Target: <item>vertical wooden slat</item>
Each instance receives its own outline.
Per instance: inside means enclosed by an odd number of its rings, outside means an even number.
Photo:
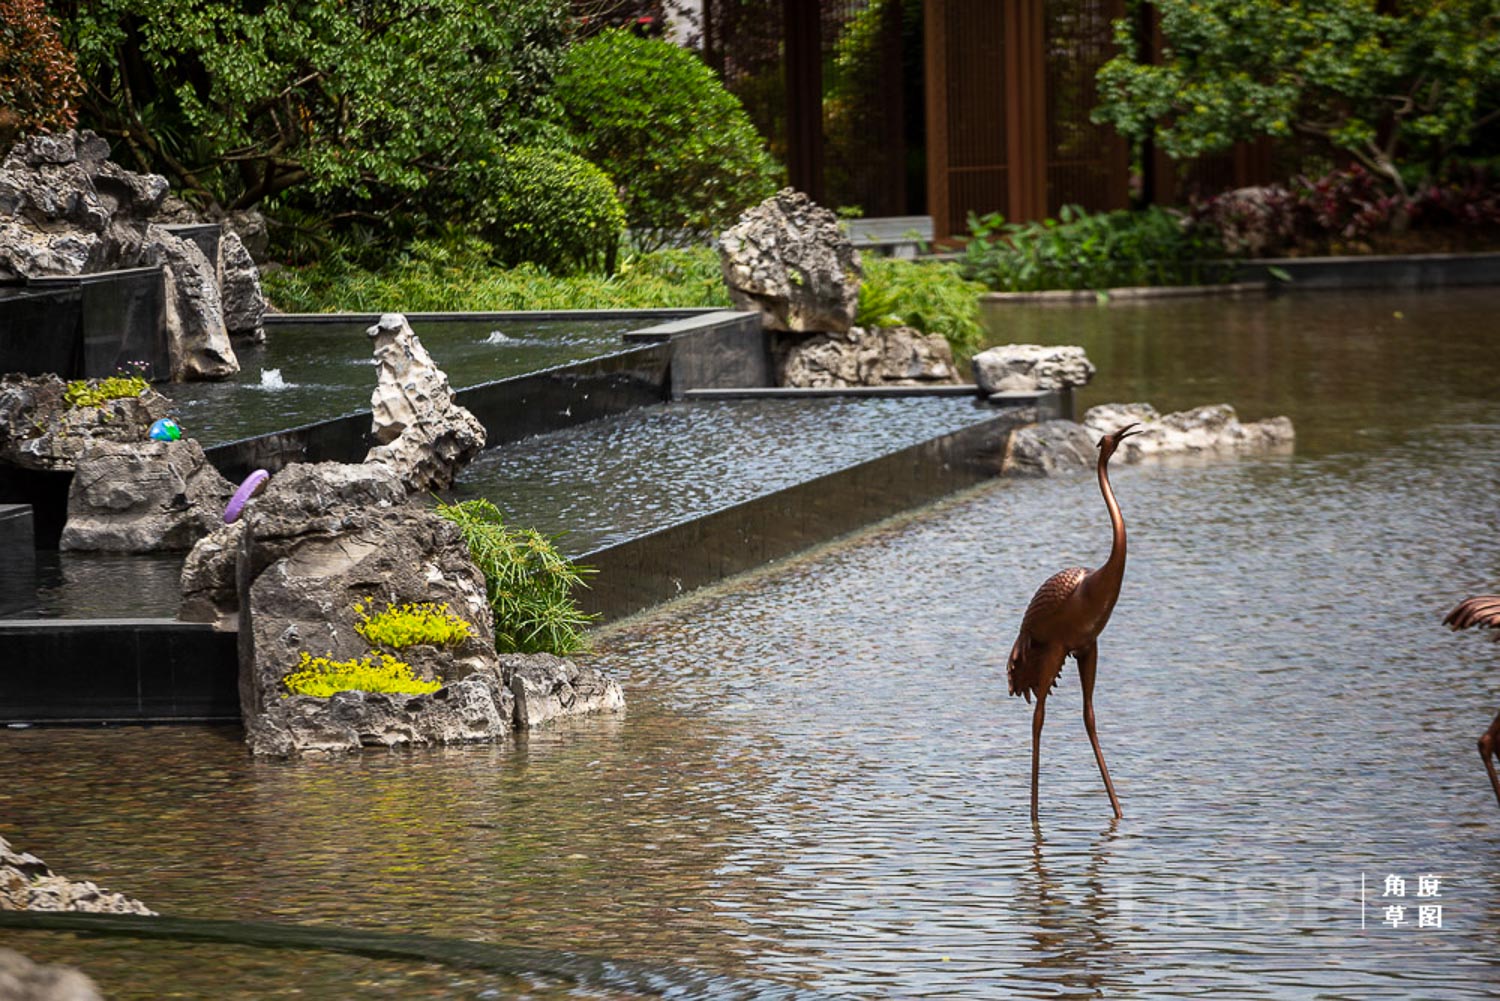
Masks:
[[[949,155],[947,67],[947,36],[948,0],[927,0],[924,6],[925,127],[926,131],[928,212],[933,220],[934,240],[943,240],[951,237],[949,191]]]
[[[788,147],[788,172],[791,185],[821,204],[823,197],[822,61],[820,4],[811,0],[783,0],[784,49],[786,80]]]

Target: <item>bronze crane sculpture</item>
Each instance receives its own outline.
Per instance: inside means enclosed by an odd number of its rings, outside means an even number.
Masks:
[[[1120,593],[1126,558],[1126,528],[1108,477],[1108,461],[1125,438],[1138,433],[1134,422],[1100,438],[1097,476],[1112,526],[1112,547],[1106,563],[1095,571],[1075,566],[1058,572],[1041,584],[1028,606],[1007,663],[1009,694],[1036,698],[1032,729],[1031,820],[1037,822],[1040,736],[1044,725],[1046,698],[1054,686],[1069,654],[1077,661],[1082,691],[1084,721],[1116,819],[1123,816],[1097,739],[1092,699],[1097,663],[1097,639],[1107,623]]]
[[[1470,627],[1491,628],[1500,628],[1500,595],[1482,595],[1468,598],[1450,611],[1443,623],[1456,631]],[[1500,780],[1494,760],[1495,752],[1500,743],[1500,715],[1497,715],[1487,731],[1479,738],[1478,749],[1487,771],[1498,802],[1500,802]],[[1500,642],[1500,633],[1494,639]]]

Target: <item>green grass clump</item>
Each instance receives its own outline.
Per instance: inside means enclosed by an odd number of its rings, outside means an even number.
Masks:
[[[99,406],[111,400],[138,396],[148,389],[149,383],[140,375],[118,375],[97,379],[83,379],[70,381],[66,385],[64,393],[65,402],[72,408]]]
[[[314,657],[304,650],[296,670],[284,677],[283,684],[291,695],[307,695],[325,698],[342,691],[357,691],[416,695],[430,693],[442,687],[441,678],[430,682],[416,678],[408,664],[382,653],[356,660],[336,661],[328,657]]]
[[[415,645],[456,646],[473,634],[471,625],[451,611],[447,603],[407,603],[398,607],[389,603],[383,611],[370,615],[367,609],[373,609],[373,599],[366,598],[364,602],[356,602],[353,607],[360,619],[354,626],[355,631],[373,646],[381,646],[397,649]]]
[[[957,360],[963,361],[977,350],[984,336],[979,309],[979,296],[985,292],[983,284],[965,279],[958,266],[951,263],[923,262],[871,256],[863,258],[863,276],[855,322],[862,326],[912,326],[926,333],[941,333],[949,343]]]
[[[495,311],[730,307],[717,254],[711,247],[660,250],[626,258],[609,277],[582,274],[556,275],[531,262],[508,268],[496,265],[489,244],[469,236],[438,242],[416,241],[398,258],[373,271],[337,250],[315,265],[271,271],[263,279],[266,295],[283,312],[367,312],[377,307],[409,311]]]
[[[440,504],[436,512],[459,527],[474,561],[485,577],[488,601],[493,611],[496,647],[499,652],[570,654],[588,647],[584,630],[594,617],[581,612],[572,596],[574,588],[587,585],[585,578],[596,571],[565,558],[555,549],[554,540],[531,529],[508,529],[495,505],[482,498],[451,505]]]

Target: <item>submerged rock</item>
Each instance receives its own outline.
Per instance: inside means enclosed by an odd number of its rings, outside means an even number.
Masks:
[[[779,362],[778,384],[790,387],[904,386],[958,383],[950,346],[941,334],[925,334],[914,328],[904,327],[851,327],[846,333],[813,335],[789,347]]]
[[[619,684],[596,669],[581,667],[571,660],[547,654],[507,654],[500,657],[503,676],[514,698],[516,728],[527,729],[550,723],[558,719],[621,710],[626,702]]]
[[[470,411],[454,402],[447,376],[440,370],[401,314],[385,314],[368,331],[379,366],[376,388],[372,395],[372,434],[379,444],[369,450],[365,462],[384,463],[394,470],[412,493],[446,489],[486,442],[486,429]]]
[[[724,278],[735,308],[760,313],[765,330],[778,331],[843,333],[853,326],[862,272],[858,251],[843,232],[834,213],[813,203],[807,196],[788,187],[742,215],[717,241]]]
[[[1042,476],[1091,468],[1097,463],[1097,439],[1130,423],[1142,424],[1141,434],[1127,437],[1116,454],[1118,460],[1131,464],[1152,458],[1183,456],[1227,457],[1241,454],[1290,451],[1296,436],[1291,421],[1283,416],[1243,425],[1230,404],[1219,404],[1163,415],[1146,403],[1100,405],[1087,411],[1083,424],[1062,420],[1024,426],[1011,434],[1002,470],[1008,474]]]
[[[56,874],[40,859],[28,853],[15,852],[4,838],[0,836],[0,910],[55,911],[151,915],[155,913],[139,901],[120,893],[102,889],[92,882],[70,880]],[[0,990],[0,997],[8,997]]]
[[[984,393],[1052,391],[1085,386],[1097,371],[1080,346],[1046,346],[1030,344],[1010,344],[991,348],[974,356],[972,362],[975,381]]]
[[[186,439],[178,441],[91,442],[78,458],[68,497],[68,517],[58,546],[65,551],[97,551],[130,553],[187,550],[222,524],[221,514],[235,488],[210,465],[198,441]]]
[[[1241,423],[1234,408],[1228,404],[1209,405],[1161,416],[1149,403],[1100,405],[1090,409],[1084,416],[1084,424],[1099,436],[1136,421],[1142,425],[1140,434],[1127,437],[1117,454],[1129,464],[1151,457],[1200,454],[1221,455],[1290,450],[1295,440],[1294,428],[1289,418],[1281,416],[1247,424]]]

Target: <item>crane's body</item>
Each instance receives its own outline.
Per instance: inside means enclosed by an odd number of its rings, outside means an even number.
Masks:
[[[1445,618],[1444,623],[1456,631],[1471,627],[1500,629],[1500,595],[1483,595],[1469,598],[1459,604]],[[1500,715],[1497,715],[1487,731],[1478,739],[1478,750],[1487,772],[1498,802],[1500,802],[1500,775],[1496,771],[1495,754],[1500,747]],[[1493,637],[1500,642],[1500,633]]]
[[[1029,603],[1007,664],[1009,692],[1035,701],[1032,749],[1031,816],[1034,823],[1038,819],[1039,740],[1044,723],[1046,698],[1056,683],[1067,657],[1073,656],[1078,665],[1083,696],[1085,726],[1116,818],[1123,816],[1097,737],[1092,699],[1097,663],[1097,638],[1107,624],[1120,594],[1126,558],[1126,534],[1124,521],[1108,478],[1108,461],[1125,437],[1138,433],[1131,424],[1103,437],[1099,442],[1098,481],[1111,520],[1112,546],[1108,560],[1097,570],[1074,567],[1057,572],[1043,583]]]

